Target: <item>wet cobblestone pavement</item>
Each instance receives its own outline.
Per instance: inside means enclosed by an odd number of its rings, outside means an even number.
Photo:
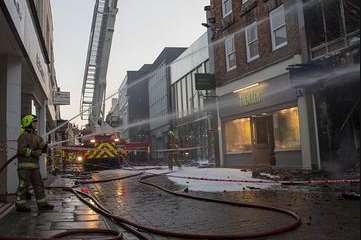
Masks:
[[[293,221],[290,217],[277,213],[254,209],[234,207],[182,198],[171,195],[146,185],[140,184],[138,177],[117,181],[87,185],[93,194],[114,214],[147,226],[169,231],[203,234],[241,234],[270,229],[286,225]],[[312,239],[323,240],[337,240],[341,239],[354,240],[360,239],[360,201],[346,200],[341,197],[341,193],[351,185],[334,187],[289,187],[278,190],[212,193],[196,192],[188,192],[189,195],[232,201],[248,203],[253,203],[286,208],[296,212],[301,216],[303,224],[300,228],[292,232],[267,238],[260,238],[264,240],[304,240]],[[38,213],[34,204],[32,213],[28,214],[13,211],[0,221],[0,236],[14,236],[47,237],[69,229],[84,228],[102,228],[125,232],[91,210],[70,193],[59,190],[50,190],[49,195],[50,202],[56,205],[55,211]],[[167,188],[173,191],[182,191],[183,187],[177,186],[163,176],[147,180]],[[109,179],[132,175],[138,172],[103,172],[96,175],[94,180]],[[51,186],[72,186],[73,182],[68,179],[58,178]],[[158,236],[149,236],[153,239],[157,240],[172,239]],[[125,233],[127,240],[137,240],[134,236]],[[87,237],[75,236],[66,239],[88,239]],[[354,190],[360,185],[353,185]],[[100,237],[96,239],[104,239]]]
[[[138,177],[119,181],[97,184],[92,187],[93,194],[114,214],[147,226],[169,231],[204,234],[233,234],[250,233],[261,230],[271,229],[289,224],[293,219],[281,214],[254,209],[240,208],[176,197],[139,183]],[[334,240],[344,239],[353,240],[360,240],[360,201],[343,200],[333,188],[294,188],[290,187],[286,190],[267,191],[228,192],[222,193],[210,193],[192,192],[188,194],[224,200],[262,204],[290,209],[296,212],[302,217],[303,225],[294,232],[262,239],[277,240],[301,240],[305,239]],[[164,176],[151,181],[176,191],[182,189],[173,184]],[[171,239],[157,236],[153,236],[153,239]]]
[[[22,237],[47,238],[67,230],[78,229],[90,229],[94,228],[107,229],[114,229],[104,218],[93,211],[85,205],[75,196],[71,193],[60,190],[52,190],[47,191],[48,195],[49,203],[55,205],[54,211],[44,212],[39,212],[38,213],[34,198],[31,202],[32,213],[19,213],[13,210],[10,213],[0,220],[0,236],[13,237]],[[54,187],[65,186],[69,187],[73,185],[73,181],[65,178],[57,178],[50,186]],[[73,235],[63,239],[74,239],[78,240],[85,239],[89,239],[89,236],[77,235]],[[109,239],[109,235],[105,237],[97,234],[91,234],[93,240]],[[127,235],[126,240],[135,239]],[[116,229],[123,233],[125,231],[121,229]]]

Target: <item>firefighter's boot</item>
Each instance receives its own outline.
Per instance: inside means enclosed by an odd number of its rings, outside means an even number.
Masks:
[[[31,209],[28,207],[24,205],[16,205],[16,211],[19,212],[31,212]]]
[[[42,204],[38,205],[38,207],[39,211],[52,211],[54,209],[54,205],[53,205],[46,203],[44,204]]]
[[[28,190],[26,193],[26,200],[31,200],[32,199],[32,195]]]

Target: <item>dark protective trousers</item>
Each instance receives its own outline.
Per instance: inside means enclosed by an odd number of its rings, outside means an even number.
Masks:
[[[173,166],[175,162],[176,164],[179,168],[181,168],[181,164],[178,158],[178,154],[175,150],[174,152],[169,152],[168,155],[168,166],[170,170],[173,170]]]
[[[19,206],[25,206],[27,201],[26,200],[26,196],[30,186],[31,184],[33,187],[38,206],[43,206],[41,205],[47,204],[46,193],[45,195],[44,185],[40,174],[40,170],[38,169],[20,169],[18,170],[19,182],[19,188],[18,186],[16,205]]]

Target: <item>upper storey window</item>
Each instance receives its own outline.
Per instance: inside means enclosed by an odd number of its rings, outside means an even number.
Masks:
[[[223,18],[224,17],[225,17],[231,14],[232,12],[232,0],[222,0]]]
[[[276,9],[271,12],[270,15],[271,28],[272,40],[273,50],[276,50],[285,46],[288,44],[287,35],[286,23],[285,18],[285,13],[284,6],[282,5]]]

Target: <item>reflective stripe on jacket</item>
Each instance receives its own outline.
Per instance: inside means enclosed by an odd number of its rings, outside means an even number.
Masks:
[[[28,129],[24,131],[24,132],[18,139],[18,167],[21,169],[32,169],[39,168],[39,158],[42,154],[45,145],[42,138],[36,134],[33,130],[28,130]],[[30,156],[29,154],[30,151]]]

